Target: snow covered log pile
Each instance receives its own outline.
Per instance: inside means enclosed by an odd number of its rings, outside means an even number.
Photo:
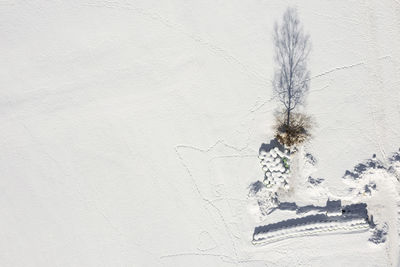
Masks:
[[[361,203],[340,207],[341,215],[338,215],[337,210],[327,206],[323,213],[306,216],[282,221],[275,223],[257,227],[255,228],[253,236],[253,244],[256,245],[269,243],[289,238],[312,235],[319,235],[323,234],[356,232],[369,230],[368,229],[374,225],[369,219],[365,203]]]

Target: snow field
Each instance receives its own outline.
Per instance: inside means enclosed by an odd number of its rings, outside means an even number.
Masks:
[[[1,2],[0,14],[2,83],[0,121],[1,173],[0,230],[1,266],[149,266],[153,267],[206,266],[232,267],[287,266],[398,266],[400,217],[397,208],[399,188],[391,183],[392,175],[384,175],[371,196],[349,194],[340,177],[344,171],[374,153],[381,159],[398,148],[400,141],[399,85],[400,62],[399,1],[223,1],[82,0],[60,1],[22,1],[6,0]],[[320,160],[314,178],[324,177],[324,183],[309,188],[300,184],[309,177],[296,169],[295,157],[291,158],[290,189],[287,201],[317,205],[329,196],[347,197],[348,201],[367,201],[376,222],[388,222],[387,242],[378,246],[369,244],[367,233],[292,239],[263,248],[252,246],[254,225],[263,225],[270,202],[265,185],[256,199],[248,197],[248,185],[261,175],[258,159],[259,145],[272,137],[273,112],[279,104],[272,98],[270,82],[273,72],[273,44],[271,38],[274,23],[289,5],[297,7],[306,32],[310,33],[313,45],[310,57],[311,85],[306,110],[318,123],[308,150]],[[284,211],[273,218],[282,221],[289,212]],[[269,173],[279,177],[281,169]],[[272,194],[281,187],[273,184]],[[268,158],[272,168],[276,158]]]

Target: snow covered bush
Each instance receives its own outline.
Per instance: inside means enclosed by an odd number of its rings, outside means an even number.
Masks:
[[[303,143],[311,138],[311,130],[313,125],[311,117],[302,113],[291,113],[290,115],[291,119],[288,125],[285,116],[285,114],[275,113],[276,124],[275,125],[276,137],[278,141],[288,147],[290,147],[294,145]]]

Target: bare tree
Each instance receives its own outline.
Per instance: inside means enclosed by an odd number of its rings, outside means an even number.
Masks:
[[[304,98],[309,88],[310,74],[307,68],[307,60],[311,47],[309,35],[305,34],[299,20],[296,9],[288,8],[283,15],[283,20],[281,25],[275,24],[273,37],[275,49],[275,58],[276,67],[273,82],[273,89],[280,102],[284,105],[286,116],[286,125],[290,126],[290,113],[299,105],[304,103]]]

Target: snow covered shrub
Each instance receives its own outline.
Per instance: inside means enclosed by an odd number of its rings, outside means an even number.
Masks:
[[[375,244],[378,244],[383,243],[386,241],[388,230],[388,226],[385,222],[380,228],[376,227],[372,235],[369,239],[369,241]]]
[[[286,115],[280,113],[276,113],[275,116],[276,123],[275,125],[276,137],[278,141],[288,147],[290,147],[294,145],[303,143],[308,140],[311,136],[311,130],[313,125],[311,117],[302,113],[291,113],[290,116],[289,124],[287,124]]]
[[[321,184],[324,180],[323,178],[314,178],[311,176],[309,176],[307,180],[309,184],[314,185],[312,186],[317,186]]]

